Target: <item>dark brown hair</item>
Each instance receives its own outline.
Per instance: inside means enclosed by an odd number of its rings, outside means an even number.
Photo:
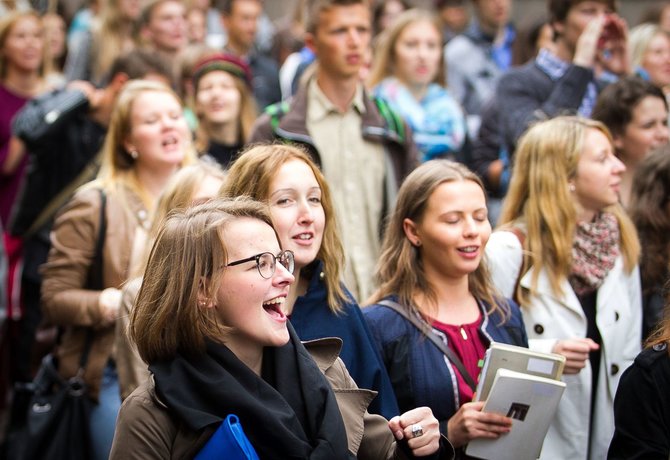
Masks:
[[[587,0],[548,0],[547,4],[550,22],[564,22],[571,8]],[[617,4],[616,0],[595,0],[608,6],[613,12],[617,12]]]
[[[669,273],[670,240],[668,236],[670,232],[670,146],[666,145],[648,154],[638,166],[634,175],[629,212],[638,232],[642,248],[640,265],[641,277],[645,295],[655,286],[662,285]]]
[[[626,127],[631,121],[635,107],[645,98],[650,96],[662,99],[667,111],[668,105],[663,93],[660,89],[651,83],[639,77],[632,76],[620,79],[616,82],[609,85],[601,92],[598,98],[592,114],[592,118],[605,124],[614,136],[622,136]]]

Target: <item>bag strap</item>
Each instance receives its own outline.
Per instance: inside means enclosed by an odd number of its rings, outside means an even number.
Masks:
[[[432,341],[435,346],[441,351],[458,370],[466,383],[474,392],[477,386],[474,380],[467,370],[462,362],[454,352],[439,338],[428,328],[428,325],[415,316],[411,315],[407,310],[398,303],[394,301],[386,299],[378,302],[378,304],[386,306],[402,316],[415,326],[427,338]]]
[[[105,241],[107,225],[106,212],[106,194],[103,188],[100,188],[100,204],[99,227],[95,248],[94,256],[88,274],[88,279],[86,287],[93,290],[102,290],[104,285],[103,282],[103,252]],[[79,373],[82,374],[86,367],[94,336],[94,332],[93,328],[88,328],[87,334],[79,364]]]
[[[53,198],[48,203],[42,210],[27,230],[22,235],[25,239],[37,233],[46,223],[50,221],[62,206],[67,203],[77,189],[82,185],[94,179],[97,172],[100,166],[100,155],[97,155],[93,160],[89,162],[81,172]]]

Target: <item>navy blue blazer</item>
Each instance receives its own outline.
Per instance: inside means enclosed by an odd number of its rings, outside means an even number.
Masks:
[[[377,395],[368,408],[369,412],[379,414],[388,419],[400,414],[391,383],[373,339],[364,319],[360,308],[349,291],[344,288],[349,300],[342,305],[342,312],[336,315],[329,308],[327,302],[327,289],[322,277],[323,264],[318,261],[303,270],[313,271],[306,294],[297,298],[290,318],[291,322],[300,339],[305,341],[328,337],[339,337],[343,342],[340,356],[358,387],[378,391]]]
[[[443,353],[410,322],[390,308],[382,305],[373,305],[363,309],[364,316],[380,351],[393,386],[400,411],[404,412],[415,407],[428,406],[439,421],[445,435],[446,423],[455,413],[461,404],[453,366]],[[482,314],[482,322],[479,335],[487,346],[493,341],[527,347],[528,341],[520,310],[517,304],[509,300],[511,315],[503,325],[499,313],[487,314],[488,306],[479,301]],[[434,329],[435,333],[446,341],[446,335]],[[396,301],[395,295],[387,298]]]

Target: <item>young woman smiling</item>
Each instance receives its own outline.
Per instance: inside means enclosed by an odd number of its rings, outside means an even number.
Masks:
[[[368,414],[365,409],[372,395],[356,387],[337,354],[340,345],[329,339],[303,345],[281,309],[293,282],[294,253],[281,248],[265,205],[245,198],[230,201],[216,200],[169,216],[159,232],[151,254],[130,324],[132,337],[153,375],[126,399],[119,415],[111,460],[194,458],[229,414],[236,414],[259,459],[304,459],[339,460],[355,457],[361,460],[406,459],[423,456],[448,460],[452,451],[440,438],[437,422],[428,408],[418,408],[388,422],[381,416]],[[403,449],[395,440],[405,439]]]
[[[491,287],[486,264],[482,260],[491,229],[488,219],[484,188],[479,178],[461,164],[446,160],[434,160],[425,163],[411,173],[400,188],[396,206],[387,227],[377,271],[380,287],[369,302],[372,306],[364,308],[364,314],[380,350],[393,385],[400,410],[423,405],[431,407],[440,423],[441,430],[455,447],[463,447],[469,440],[480,437],[495,438],[511,430],[511,419],[497,414],[482,413],[483,402],[471,402],[474,390],[466,384],[466,378],[438,347],[424,336],[426,330],[435,335],[459,357],[468,373],[475,380],[479,374],[478,364],[492,341],[528,346],[520,312],[515,303],[501,298]],[[406,313],[420,319],[425,327],[420,330],[402,315],[388,306],[388,301],[396,302]]]
[[[369,407],[370,412],[380,414],[388,418],[398,414],[398,409],[388,377],[370,336],[357,303],[341,281],[343,262],[343,250],[337,231],[336,219],[328,185],[322,173],[305,152],[294,147],[283,145],[263,145],[250,148],[232,165],[222,191],[222,196],[231,197],[246,195],[269,204],[273,223],[283,247],[294,252],[296,282],[291,288],[283,307],[302,341],[326,337],[339,337],[343,342],[340,356],[359,387],[375,390],[378,394]]]
[[[195,64],[192,80],[194,92],[194,110],[198,120],[198,128],[196,132],[196,147],[199,152],[208,154],[226,169],[248,141],[257,114],[256,105],[251,89],[252,76],[248,65],[235,56],[224,54],[207,55]]]

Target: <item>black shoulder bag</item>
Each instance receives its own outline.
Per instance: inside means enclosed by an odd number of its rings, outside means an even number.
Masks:
[[[88,395],[88,388],[83,378],[94,337],[93,329],[89,328],[86,336],[77,374],[68,380],[59,374],[55,357],[51,353],[45,356],[34,380],[16,389],[15,398],[21,395],[24,404],[13,403],[11,425],[8,439],[7,460],[87,460],[91,458],[89,427],[89,416],[92,403]],[[102,257],[107,225],[106,214],[106,193],[101,189],[100,221],[94,256],[88,275],[86,289],[99,290],[103,288],[103,272]]]
[[[447,347],[441,339],[435,335],[427,324],[423,322],[417,317],[410,314],[403,306],[396,302],[391,300],[382,300],[377,303],[393,310],[402,316],[413,325],[442,352],[457,369],[469,387],[475,392],[476,390],[476,383],[454,351]]]

